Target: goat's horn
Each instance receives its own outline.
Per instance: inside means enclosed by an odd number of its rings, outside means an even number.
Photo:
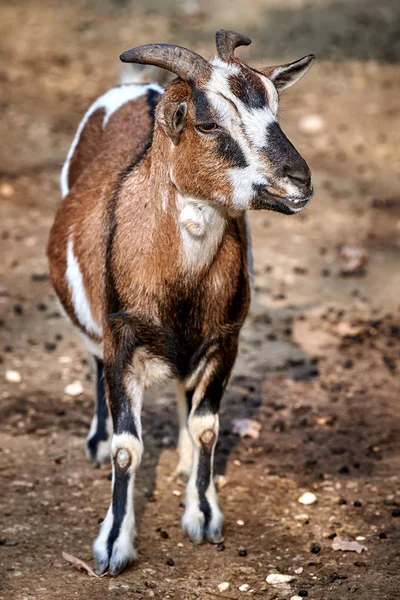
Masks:
[[[252,40],[248,37],[232,31],[223,29],[219,29],[216,34],[216,44],[219,58],[223,59],[227,59],[231,58],[234,54],[235,49],[240,46],[246,46],[250,44]]]
[[[185,81],[193,80],[197,73],[209,67],[209,63],[200,55],[192,51],[180,46],[167,44],[149,44],[130,49],[120,55],[121,62],[129,62],[154,65],[170,71]]]

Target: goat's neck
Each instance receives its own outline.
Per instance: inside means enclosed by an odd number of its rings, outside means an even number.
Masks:
[[[175,221],[179,240],[179,248],[178,255],[180,263],[184,270],[197,271],[210,266],[222,242],[228,221],[228,213],[226,209],[212,201],[186,196],[179,191],[174,181],[174,175],[168,167],[168,152],[164,139],[162,144],[153,144],[149,158],[151,163],[150,168],[150,178],[149,182],[153,187],[154,199],[159,210]],[[155,138],[158,143],[160,140],[159,135]]]

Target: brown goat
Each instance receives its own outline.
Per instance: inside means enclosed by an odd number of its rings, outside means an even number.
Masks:
[[[143,392],[148,385],[168,377],[176,379],[180,427],[178,473],[189,475],[182,526],[193,541],[221,542],[223,521],[213,480],[213,457],[218,435],[218,408],[237,354],[238,337],[249,307],[251,253],[245,215],[246,209],[267,209],[292,214],[304,208],[313,194],[309,167],[282,132],[277,122],[278,92],[296,82],[310,68],[314,58],[310,55],[291,64],[255,71],[233,55],[237,46],[250,44],[249,38],[222,29],[217,34],[218,55],[209,62],[191,50],[164,44],[144,46],[127,51],[121,57],[122,61],[161,66],[179,76],[164,90],[157,84],[129,84],[112,89],[92,105],[79,127],[62,172],[63,200],[58,210],[48,244],[51,279],[65,312],[81,333],[97,362],[97,406],[87,441],[87,453],[95,463],[103,463],[111,452],[113,472],[112,501],[94,545],[97,572],[116,574],[137,557],[133,545],[135,530],[133,495],[135,473],[142,457],[141,412]]]

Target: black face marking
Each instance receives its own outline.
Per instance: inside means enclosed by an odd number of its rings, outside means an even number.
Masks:
[[[261,81],[255,79],[249,75],[249,79],[240,73],[241,74],[229,76],[228,82],[233,94],[238,98],[249,108],[264,108],[267,104],[267,100],[266,91]]]
[[[96,375],[96,406],[97,426],[94,435],[87,441],[87,446],[93,461],[96,457],[98,445],[100,441],[106,441],[109,437],[106,425],[108,416],[109,416],[106,400],[104,386],[104,381],[103,372],[104,366],[102,361],[95,357],[96,367],[97,372]]]
[[[306,162],[301,156],[296,149],[283,132],[277,122],[272,122],[267,129],[267,146],[263,149],[272,165],[275,169],[278,177],[285,177],[291,172],[310,172]]]
[[[231,165],[235,167],[244,168],[248,166],[246,159],[243,152],[238,143],[232,137],[229,133],[222,131],[218,133],[217,139],[217,143],[218,153],[229,161]]]
[[[115,459],[114,464],[114,474],[115,476],[113,489],[112,502],[113,524],[107,540],[107,548],[109,559],[111,556],[113,545],[119,535],[124,516],[126,512],[129,482],[130,478],[129,467],[121,468]]]
[[[195,109],[195,114],[197,123],[207,123],[213,121],[213,113],[209,102],[206,93],[198,88],[193,83],[192,88],[192,92]]]

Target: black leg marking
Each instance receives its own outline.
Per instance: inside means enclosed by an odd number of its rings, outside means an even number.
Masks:
[[[129,465],[123,468],[118,465],[117,460],[115,460],[114,467],[115,479],[113,489],[112,505],[113,519],[113,524],[107,542],[108,555],[111,556],[113,545],[119,535],[123,519],[126,512],[127,499],[130,476],[129,470]]]
[[[216,441],[215,435],[211,432],[212,436],[211,440],[206,443],[205,442],[201,442],[198,467],[197,478],[196,482],[199,499],[199,507],[205,517],[204,526],[204,534],[206,537],[208,528],[212,515],[211,507],[207,498],[206,493],[209,488],[212,474],[211,469],[211,463],[213,447]]]
[[[87,447],[91,458],[94,462],[97,457],[97,451],[99,442],[103,441],[107,441],[109,437],[107,429],[107,421],[109,414],[106,401],[104,385],[104,378],[103,374],[104,366],[102,361],[95,357],[97,373],[96,374],[96,413],[97,419],[96,430],[94,434],[87,442]]]

